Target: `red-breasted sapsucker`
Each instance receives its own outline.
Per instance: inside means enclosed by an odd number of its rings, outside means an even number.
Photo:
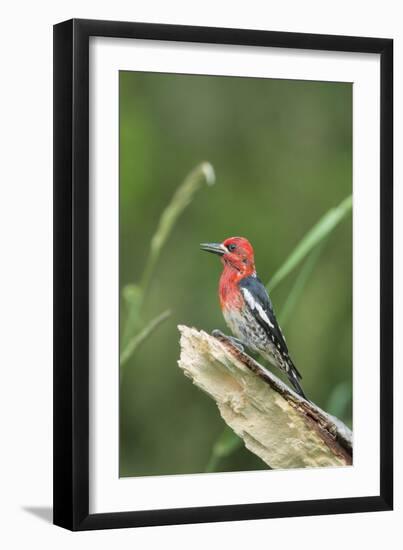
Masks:
[[[299,395],[306,398],[300,383],[301,376],[290,357],[285,339],[277,322],[271,301],[265,287],[256,274],[253,248],[247,239],[240,237],[231,237],[220,243],[204,243],[200,245],[202,250],[218,254],[221,258],[224,268],[219,283],[219,297],[222,311],[226,322],[235,337],[235,341],[258,353],[272,364],[286,373],[291,383]]]

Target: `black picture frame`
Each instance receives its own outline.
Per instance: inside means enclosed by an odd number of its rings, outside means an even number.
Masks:
[[[393,120],[393,44],[392,39],[320,35],[280,32],[72,19],[54,26],[54,523],[71,530],[82,530],[237,520],[391,510],[393,506]],[[380,491],[377,495],[351,498],[233,505],[93,514],[89,512],[89,205],[89,39],[93,36],[188,42],[352,52],[377,53],[381,56],[380,192],[381,238],[380,277],[380,329],[381,347],[380,408],[381,420],[380,443]]]

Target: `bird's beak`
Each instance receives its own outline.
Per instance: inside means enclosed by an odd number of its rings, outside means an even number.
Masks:
[[[221,256],[228,251],[227,250],[227,249],[220,243],[201,243],[200,246],[201,250],[207,251]]]

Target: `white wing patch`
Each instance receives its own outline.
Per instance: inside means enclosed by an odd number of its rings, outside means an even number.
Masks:
[[[273,324],[262,307],[254,298],[252,294],[248,289],[244,288],[241,288],[242,292],[246,302],[252,310],[256,310],[261,318],[266,323],[272,328],[274,328]]]
[[[285,343],[286,343],[286,340],[283,333],[281,329],[281,327],[279,327],[279,329]]]

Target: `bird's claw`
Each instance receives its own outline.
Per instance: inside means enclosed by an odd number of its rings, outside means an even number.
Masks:
[[[220,338],[224,338],[230,341],[231,344],[239,350],[239,351],[244,352],[244,347],[241,341],[238,339],[232,336],[225,335],[222,331],[218,329],[214,329],[212,332],[212,336]]]
[[[232,337],[230,336],[229,338],[231,342],[239,351],[244,352],[244,346],[241,341],[234,337]]]

